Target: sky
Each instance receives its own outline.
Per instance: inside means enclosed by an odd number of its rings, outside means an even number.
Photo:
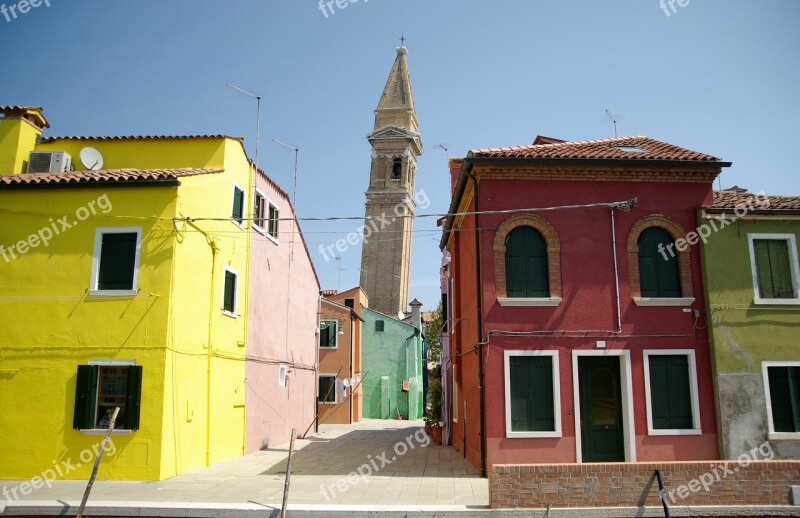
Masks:
[[[613,137],[613,124],[604,121],[606,109],[617,116],[619,135],[645,135],[733,162],[715,187],[741,186],[755,192],[800,196],[798,165],[789,156],[800,143],[800,0],[685,0],[661,7],[660,0],[492,0],[339,0],[321,9],[319,0],[184,0],[158,1],[44,0],[24,14],[9,9],[20,1],[0,0],[0,105],[41,105],[52,126],[45,135],[224,134],[243,137],[251,158],[255,153],[256,118],[255,101],[225,85],[230,82],[262,96],[260,164],[288,193],[292,191],[295,153],[272,142],[276,139],[300,147],[296,204],[298,217],[362,216],[369,174],[370,148],[365,135],[373,129],[374,113],[403,34],[425,152],[418,162],[416,186],[432,203],[419,213],[446,213],[450,199],[447,158],[463,156],[472,148],[530,144],[538,134],[574,141]],[[355,245],[328,262],[319,250],[359,227],[354,221],[301,224],[323,288],[344,290],[358,284],[361,247]],[[411,293],[431,310],[439,300],[439,233],[432,218],[415,222]]]

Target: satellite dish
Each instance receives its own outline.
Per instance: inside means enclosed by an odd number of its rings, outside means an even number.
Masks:
[[[102,169],[103,163],[103,158],[99,151],[91,147],[85,147],[80,152],[80,158],[83,165],[89,170],[95,171]]]

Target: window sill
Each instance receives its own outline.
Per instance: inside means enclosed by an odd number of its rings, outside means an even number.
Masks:
[[[686,307],[690,306],[694,303],[695,299],[694,297],[680,298],[657,298],[634,297],[633,300],[636,305],[642,307]]]
[[[338,345],[337,347],[329,347],[319,346],[319,348],[321,351],[326,350],[336,350],[338,349]]]
[[[769,432],[768,435],[768,440],[772,441],[773,440],[800,440],[800,432]]]
[[[800,305],[800,299],[796,298],[792,299],[765,299],[757,298],[753,300],[755,305]]]
[[[79,431],[82,435],[91,436],[105,436],[109,430],[106,429],[80,429]],[[127,436],[132,434],[132,430],[120,429],[114,429],[111,434],[113,436]]]
[[[254,223],[253,224],[252,226],[253,230],[254,230],[265,237],[267,237],[267,230]]]
[[[235,313],[227,312],[229,311],[222,310],[223,315],[227,316],[231,318],[238,319],[239,315]]]
[[[279,243],[278,239],[267,233],[262,234],[269,240],[275,244],[278,245]]]
[[[506,438],[511,439],[534,438],[562,438],[562,431],[553,431],[551,432],[506,432]]]
[[[549,306],[550,307],[559,306],[563,299],[559,297],[541,298],[518,298],[498,297],[497,300],[500,305],[504,307],[545,307]]]
[[[648,436],[683,436],[702,435],[702,429],[652,429],[648,428]]]
[[[138,290],[89,290],[87,294],[91,297],[132,297],[138,295]]]

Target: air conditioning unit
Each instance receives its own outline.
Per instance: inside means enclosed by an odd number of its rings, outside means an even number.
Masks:
[[[55,174],[67,172],[72,170],[72,158],[67,152],[61,151],[46,152],[30,151],[27,172],[30,173],[46,173]]]

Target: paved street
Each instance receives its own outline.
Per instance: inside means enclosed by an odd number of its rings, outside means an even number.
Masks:
[[[389,506],[439,505],[488,506],[488,482],[451,447],[433,446],[422,447],[426,440],[421,430],[422,422],[368,420],[355,425],[321,425],[319,434],[296,440],[291,481],[290,504]],[[288,445],[234,459],[159,482],[128,482],[100,481],[93,486],[91,502],[184,502],[281,504],[283,491]],[[34,501],[80,501],[86,481],[57,481],[53,487],[35,491],[24,499]],[[360,467],[365,472],[372,469],[372,474],[364,478],[347,477]],[[16,486],[20,481],[0,481],[0,486]]]

